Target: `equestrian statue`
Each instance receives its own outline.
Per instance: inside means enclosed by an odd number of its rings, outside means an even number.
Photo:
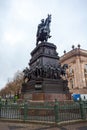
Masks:
[[[47,39],[51,37],[50,34],[50,27],[51,19],[51,15],[48,14],[47,18],[45,19],[46,20],[42,19],[40,24],[38,26],[36,37],[36,46],[37,46],[39,41],[43,42],[49,40]]]

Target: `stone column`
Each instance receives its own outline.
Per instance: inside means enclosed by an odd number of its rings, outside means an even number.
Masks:
[[[81,72],[82,80],[82,86],[85,87],[86,87],[86,82],[84,72],[84,64],[85,63],[81,62],[81,68],[82,74]]]
[[[78,56],[76,56],[76,61],[75,74],[76,74],[75,78],[76,82],[75,80],[76,84],[76,88],[82,88],[83,87],[82,84],[82,79],[81,74],[82,76],[81,66],[80,57]]]

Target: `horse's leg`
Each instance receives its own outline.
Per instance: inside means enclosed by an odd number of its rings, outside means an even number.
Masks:
[[[48,39],[48,34],[45,39],[46,43]]]

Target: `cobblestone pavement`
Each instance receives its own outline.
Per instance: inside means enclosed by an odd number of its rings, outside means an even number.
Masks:
[[[67,125],[58,127],[59,126],[56,127],[48,125],[35,124],[31,124],[19,123],[14,123],[0,122],[0,130],[87,130],[87,122],[83,123],[80,123],[71,125]]]

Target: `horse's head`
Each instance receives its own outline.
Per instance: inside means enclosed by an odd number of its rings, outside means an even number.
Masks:
[[[48,14],[48,22],[51,22],[51,15]]]
[[[51,15],[48,14],[48,16],[45,22],[47,23],[45,24],[49,24],[51,21]]]
[[[48,26],[51,21],[51,15],[48,14],[48,16],[45,21],[45,26]]]

